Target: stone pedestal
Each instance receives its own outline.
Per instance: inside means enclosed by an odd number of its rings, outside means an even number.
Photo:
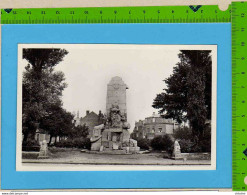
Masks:
[[[127,146],[129,147],[122,147],[122,149],[126,151],[126,153],[134,154],[139,152],[140,151],[140,147],[131,147]]]
[[[172,159],[176,160],[180,160],[183,159],[181,153],[181,149],[179,144],[177,140],[174,142],[174,147],[172,157]]]
[[[130,137],[130,134],[128,130],[123,129],[122,131],[123,131],[122,135],[123,133],[122,138],[122,142],[126,142],[129,141]]]
[[[102,144],[100,147],[100,152],[103,152],[104,150],[104,146]]]
[[[99,151],[102,144],[101,143],[101,136],[97,137],[93,137],[90,139],[91,143],[91,150],[94,151]]]
[[[39,154],[38,159],[45,159],[49,158],[48,155],[48,148],[46,140],[45,140],[39,144],[41,145]]]

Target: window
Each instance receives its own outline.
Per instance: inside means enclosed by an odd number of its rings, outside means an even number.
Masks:
[[[162,132],[162,128],[160,126],[158,129],[159,132]]]

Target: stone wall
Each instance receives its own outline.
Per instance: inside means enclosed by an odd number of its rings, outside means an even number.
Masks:
[[[181,157],[188,160],[210,160],[211,158],[211,154],[209,153],[181,153]]]

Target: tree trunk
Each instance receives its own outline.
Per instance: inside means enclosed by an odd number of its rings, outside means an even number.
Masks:
[[[50,134],[50,139],[48,145],[50,146],[53,136],[51,135]]]
[[[22,143],[26,143],[28,138],[28,133],[24,133],[24,135]]]

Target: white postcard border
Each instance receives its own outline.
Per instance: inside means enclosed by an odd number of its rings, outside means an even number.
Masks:
[[[17,120],[16,153],[16,171],[131,171],[139,171],[178,170],[216,170],[216,143],[217,101],[217,45],[164,45],[130,44],[18,44],[18,57],[17,76],[18,74],[17,83]],[[182,50],[212,50],[212,104],[211,137],[211,165],[169,165],[166,166],[162,165],[103,165],[71,164],[50,164],[32,163],[32,165],[29,163],[22,163],[22,73],[19,68],[22,57],[22,52],[23,48],[60,48],[64,46],[73,48],[76,47],[111,47],[111,45],[122,47],[128,46],[133,47],[153,47],[153,46],[157,47],[168,46],[171,48],[176,48]]]

